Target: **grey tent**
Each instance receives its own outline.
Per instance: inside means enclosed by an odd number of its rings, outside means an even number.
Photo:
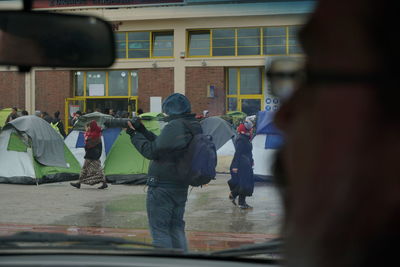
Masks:
[[[36,116],[30,115],[32,116],[26,116],[20,117],[12,121],[7,125],[3,128],[6,129],[12,127],[20,132],[24,132],[31,138],[32,142],[33,151],[35,159],[40,163],[44,165],[59,167],[67,167],[66,161],[64,155],[64,144],[63,140],[57,132],[44,120]]]
[[[63,140],[57,132],[44,120],[35,116],[24,116],[14,120],[6,125],[0,133],[0,183],[27,184],[36,184],[74,180],[79,177],[80,167],[78,162],[66,146],[64,145]]]
[[[108,120],[114,118],[110,115],[105,114],[98,112],[94,112],[79,117],[78,121],[77,121],[73,127],[74,130],[79,130],[84,131],[85,129],[85,125],[93,120],[95,120],[99,126],[103,129],[105,128],[104,123]]]
[[[201,124],[203,131],[204,134],[212,136],[212,138],[217,150],[230,140],[231,140],[231,138],[235,136],[235,133],[229,123],[223,119],[219,117],[210,117],[201,121]]]

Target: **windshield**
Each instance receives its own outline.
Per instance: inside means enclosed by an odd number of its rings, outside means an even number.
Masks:
[[[173,248],[191,252],[208,252],[237,248],[244,245],[259,244],[279,238],[284,214],[281,194],[274,176],[278,151],[284,143],[284,136],[272,120],[282,100],[274,94],[267,70],[270,59],[286,57],[303,60],[305,56],[298,40],[298,33],[315,7],[313,1],[213,1],[207,0],[111,1],[33,1],[33,10],[97,16],[109,22],[114,30],[116,62],[110,68],[92,69],[71,68],[61,69],[34,68],[26,74],[5,66],[0,69],[0,215],[0,236],[8,236],[22,232],[59,233],[76,236],[82,235],[114,237],[154,244],[158,247]]]

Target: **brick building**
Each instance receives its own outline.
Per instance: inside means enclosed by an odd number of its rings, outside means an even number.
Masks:
[[[110,69],[51,69],[37,68],[26,74],[20,74],[14,70],[2,68],[0,72],[0,109],[15,106],[32,112],[39,110],[53,113],[58,109],[66,120],[70,114],[79,109],[85,112],[109,109],[132,112],[141,107],[145,112],[159,110],[160,101],[173,92],[185,93],[192,102],[194,112],[199,113],[208,109],[212,115],[224,114],[228,111],[237,110],[252,114],[264,109],[272,110],[278,106],[278,100],[270,97],[268,93],[264,70],[266,58],[279,55],[302,56],[302,52],[297,42],[297,32],[313,8],[314,2],[294,0],[281,1],[175,0],[141,0],[101,1],[96,0],[78,1],[43,1],[38,2],[34,8],[76,14],[88,14],[101,17],[112,23],[116,36],[117,60]]]

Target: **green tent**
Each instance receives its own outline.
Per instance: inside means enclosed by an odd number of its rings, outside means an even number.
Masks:
[[[47,166],[42,164],[37,161],[34,155],[32,145],[32,140],[26,133],[18,131],[11,127],[9,127],[0,132],[0,183],[27,184],[36,184],[74,180],[79,177],[80,167],[78,162],[66,146],[64,144],[64,156],[68,167],[61,167]]]
[[[0,111],[0,130],[3,126],[4,127],[6,120],[9,114],[12,112],[12,108],[6,108],[1,110]]]
[[[228,122],[235,128],[241,123],[244,121],[247,116],[246,113],[245,113],[238,111],[233,111],[229,112],[225,115],[224,115],[220,117]]]
[[[102,137],[104,151],[100,159],[102,162],[107,181],[118,184],[142,184],[146,182],[149,163],[150,161],[144,158],[136,149],[131,142],[129,137],[124,129],[119,128],[103,128]],[[72,152],[82,166],[84,161],[84,150],[83,133],[78,122],[74,128],[65,140],[65,143]],[[164,122],[162,121],[163,115],[156,113],[144,113],[141,117],[143,123],[147,129],[158,135],[160,134]],[[103,121],[108,118],[109,115],[93,114],[90,119],[94,119],[101,125],[105,127]],[[85,118],[86,114],[83,118],[87,120],[90,118]]]
[[[126,134],[125,130],[121,130],[119,133],[107,155],[104,164],[104,170],[108,181],[119,184],[121,183],[138,184],[143,184],[146,180],[150,161],[142,156],[137,150],[131,142],[128,134]],[[159,135],[164,124],[163,119],[164,115],[160,113],[145,113],[140,116],[145,127],[150,131],[157,135]],[[105,143],[107,139],[107,134],[104,134],[105,139]]]

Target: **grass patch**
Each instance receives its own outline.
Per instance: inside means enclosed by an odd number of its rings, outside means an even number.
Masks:
[[[122,199],[114,200],[109,203],[105,206],[106,211],[113,212],[134,212],[145,211],[146,209],[146,195],[131,195],[133,196],[126,197]]]

